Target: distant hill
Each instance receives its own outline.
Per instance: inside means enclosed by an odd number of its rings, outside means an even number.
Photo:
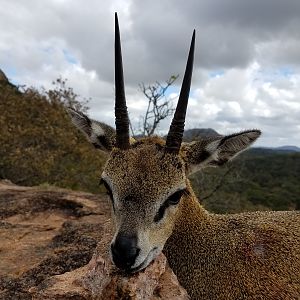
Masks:
[[[183,136],[183,140],[187,142],[200,138],[205,138],[210,137],[221,136],[218,132],[211,128],[192,128],[194,129],[189,129],[184,132]],[[251,152],[259,153],[261,154],[266,153],[264,154],[270,153],[275,151],[278,152],[284,153],[284,152],[288,153],[295,152],[300,152],[300,148],[296,146],[290,145],[283,145],[285,146],[275,147],[253,147],[251,148]]]
[[[288,145],[287,146],[283,146],[275,148],[272,149],[278,151],[293,152],[300,152],[300,148],[296,146],[292,146]]]
[[[183,138],[184,141],[188,142],[198,138],[211,137],[218,136],[220,135],[218,132],[211,128],[192,128],[194,129],[189,129],[184,131]]]
[[[300,152],[300,148],[296,146],[288,145],[284,146],[276,147],[253,147],[252,150],[263,153],[263,152],[267,153],[270,152],[274,152],[287,153]]]

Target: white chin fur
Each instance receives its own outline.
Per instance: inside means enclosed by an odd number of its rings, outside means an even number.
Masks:
[[[132,267],[130,271],[133,273],[140,271],[144,269],[160,254],[161,250],[162,249],[157,248],[153,248],[148,254],[145,259],[141,262],[140,262],[141,260],[139,258],[136,262]]]

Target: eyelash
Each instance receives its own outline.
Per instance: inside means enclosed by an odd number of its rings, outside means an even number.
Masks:
[[[161,206],[158,211],[154,218],[154,222],[158,223],[163,217],[165,213],[165,211],[169,206],[176,205],[178,204],[181,198],[186,191],[186,189],[184,189],[174,193],[170,196],[168,198]]]

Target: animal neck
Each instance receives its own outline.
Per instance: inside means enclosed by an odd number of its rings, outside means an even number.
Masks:
[[[206,231],[213,219],[211,214],[202,207],[194,193],[189,183],[188,186],[188,195],[183,198],[180,204],[179,211],[173,232],[166,244],[165,248],[167,252],[172,251],[181,251],[187,247],[187,245],[193,247],[193,243],[199,243],[199,239],[203,239],[203,233]]]
[[[167,241],[163,251],[167,258],[169,264],[176,275],[181,285],[187,289],[191,293],[193,292],[194,288],[198,284],[197,280],[205,280],[198,274],[196,274],[198,270],[202,268],[203,260],[207,254],[207,248],[209,248],[211,234],[209,233],[214,224],[214,215],[209,213],[201,206],[190,185],[188,185],[189,194],[182,199],[181,200],[179,209],[174,229],[172,234]]]
[[[175,235],[177,231],[181,234],[186,231],[195,234],[187,228],[200,229],[203,227],[207,227],[207,223],[209,223],[212,217],[204,208],[200,203],[195,194],[189,182],[187,186],[188,191],[188,195],[184,198],[181,204],[179,213],[174,230]],[[196,232],[200,233],[199,231]]]

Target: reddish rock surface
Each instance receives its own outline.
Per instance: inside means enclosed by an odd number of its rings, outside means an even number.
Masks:
[[[116,271],[109,261],[100,256],[94,256],[88,265],[70,272],[65,273],[61,275],[51,277],[38,286],[30,289],[33,300],[70,299],[82,299],[86,300],[95,299],[103,300],[112,299],[156,300],[162,299],[167,300],[184,300],[189,298],[185,290],[179,284],[176,277],[166,262],[165,256],[162,253],[150,266],[143,271],[131,276],[126,276]]]
[[[45,299],[148,299],[188,299],[186,292],[179,284],[176,277],[166,262],[166,258],[162,255],[145,270],[128,277],[118,272],[111,263],[107,251],[112,235],[112,225],[110,219],[110,205],[107,197],[55,188],[25,187],[16,186],[6,181],[0,181],[0,299],[10,300]]]

